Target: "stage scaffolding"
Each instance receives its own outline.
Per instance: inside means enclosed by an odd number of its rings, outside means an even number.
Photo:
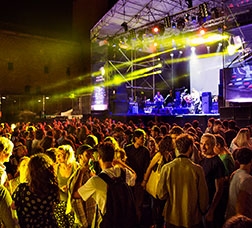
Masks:
[[[224,6],[223,1],[207,1],[209,2],[196,1],[192,2],[195,6],[189,5],[190,1],[179,1],[179,4],[169,1],[146,0],[134,3],[126,0],[119,0],[115,5],[94,27],[91,31],[92,75],[97,74],[101,67],[105,68],[106,91],[108,95],[108,101],[112,97],[117,100],[125,100],[129,98],[134,101],[141,95],[146,94],[153,98],[157,90],[164,90],[167,94],[170,89],[174,89],[174,58],[172,52],[178,48],[172,44],[173,37],[183,36],[183,37],[196,32],[203,27],[209,31],[226,30],[237,27],[237,22],[236,18],[250,13],[245,4],[237,10],[235,7],[229,8],[230,4],[234,4],[234,1],[227,1]],[[154,43],[157,37],[162,45],[153,51],[150,47],[150,42]],[[122,84],[124,84],[128,94],[115,96]],[[151,30],[154,25],[158,25],[161,30],[158,34],[154,34]],[[161,73],[164,69],[167,71],[165,75]],[[158,51],[162,54],[155,55]],[[166,42],[168,38],[171,42]],[[152,69],[147,72],[146,69]]]

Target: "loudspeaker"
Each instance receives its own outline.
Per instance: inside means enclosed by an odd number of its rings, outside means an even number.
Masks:
[[[211,113],[212,105],[212,101],[211,92],[203,92],[202,95],[202,109],[203,113]]]
[[[128,102],[126,101],[114,101],[113,104],[114,105],[113,110],[114,108],[113,113],[118,114],[120,114],[125,113],[125,115],[128,111]]]

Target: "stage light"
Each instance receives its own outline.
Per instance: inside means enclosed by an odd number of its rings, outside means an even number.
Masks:
[[[105,74],[105,69],[106,68],[102,67],[99,69],[102,76],[106,75]]]
[[[175,51],[177,47],[177,46],[175,41],[176,40],[172,39],[172,46]]]
[[[189,22],[190,20],[190,16],[187,12],[184,16],[185,22]]]
[[[124,29],[125,32],[129,31],[128,30],[128,26],[126,22],[123,22],[121,25]]]
[[[233,45],[231,44],[227,46],[227,50],[229,55],[231,56],[231,55],[235,54],[236,50],[236,49],[235,45]]]
[[[168,16],[164,18],[164,23],[166,28],[168,28],[172,27],[171,20],[170,16],[168,14]]]
[[[207,3],[202,3],[204,4],[200,4],[199,7],[199,12],[201,17],[204,18],[208,17],[209,14],[208,13]]]
[[[199,31],[199,33],[201,36],[205,35],[206,32],[205,28],[201,28]]]
[[[217,53],[221,51],[222,43],[219,42],[217,48],[216,53],[217,51]]]
[[[210,51],[210,46],[207,46],[207,52],[209,55]]]
[[[151,28],[151,33],[154,35],[163,35],[165,28],[164,30],[164,25],[160,24],[159,25],[155,25],[155,26]]]
[[[155,34],[158,34],[160,30],[158,26],[156,26],[152,28],[152,32]]]

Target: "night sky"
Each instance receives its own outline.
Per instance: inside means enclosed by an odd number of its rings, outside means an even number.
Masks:
[[[72,2],[75,0],[0,0],[0,22],[5,23],[9,23],[17,25],[21,27],[43,31],[51,31],[55,32],[62,33],[62,32],[71,34],[72,30]],[[97,21],[115,4],[117,0],[108,0],[108,8],[103,10],[104,14],[100,15],[94,14],[96,18],[95,21]],[[97,6],[93,4],[92,9],[93,7],[94,13]],[[90,2],[90,0],[84,0],[84,2]],[[85,31],[88,33],[90,31]]]

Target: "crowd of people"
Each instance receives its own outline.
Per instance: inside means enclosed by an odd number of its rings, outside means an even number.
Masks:
[[[252,219],[252,179],[251,175],[252,151],[251,126],[239,128],[234,120],[221,120],[209,117],[207,128],[202,130],[198,120],[186,123],[182,126],[175,124],[171,125],[167,123],[150,121],[146,123],[140,120],[136,123],[132,121],[126,123],[108,118],[102,119],[90,117],[86,120],[73,119],[71,120],[34,123],[17,123],[13,126],[3,122],[0,126],[0,221],[5,228],[19,227],[23,228],[36,227],[66,227],[107,227],[106,207],[107,203],[108,184],[101,178],[100,173],[104,173],[112,179],[125,176],[124,180],[132,192],[135,208],[136,220],[126,217],[124,222],[133,221],[131,225],[109,226],[110,227],[146,228],[183,227],[194,228],[251,227]],[[151,174],[158,166],[161,167],[160,176],[155,197],[146,191],[146,185]]]

